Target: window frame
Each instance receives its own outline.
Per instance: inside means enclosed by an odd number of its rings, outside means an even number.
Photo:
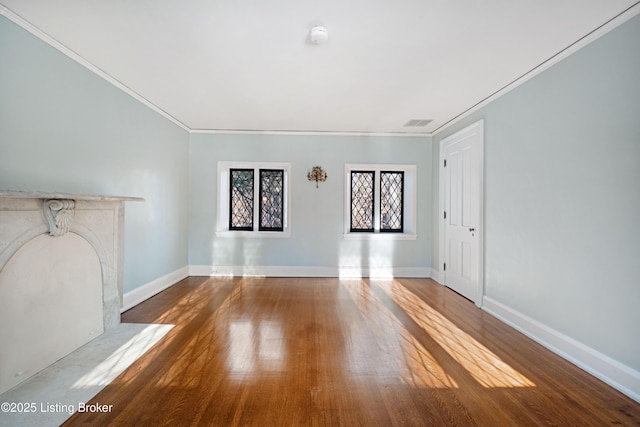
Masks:
[[[255,169],[251,168],[229,168],[229,209],[228,230],[233,231],[253,231],[255,226],[255,203],[256,205],[255,196]],[[251,202],[252,206],[251,219],[251,226],[233,226],[232,222],[233,214],[232,216],[233,206],[231,200],[233,193],[233,183],[231,177],[234,171],[245,172],[252,171],[252,181]]]
[[[380,186],[379,193],[380,202],[379,206],[380,214],[380,233],[404,233],[404,220],[405,214],[404,210],[405,208],[404,204],[405,196],[404,176],[405,174],[403,170],[380,170]],[[383,215],[382,194],[383,188],[382,181],[382,174],[399,174],[401,182],[400,209],[401,212],[400,217],[400,228],[383,228],[382,222]]]
[[[375,204],[376,196],[376,175],[375,171],[367,170],[350,170],[349,175],[350,182],[349,189],[349,232],[354,233],[369,233],[375,231],[375,210],[376,202]],[[353,228],[353,221],[353,175],[355,174],[367,174],[373,176],[372,181],[372,193],[373,199],[371,205],[371,218],[372,228]]]
[[[291,168],[290,163],[280,162],[250,162],[218,161],[217,166],[217,216],[216,237],[244,237],[267,238],[290,238],[290,187],[289,180]],[[253,220],[253,230],[230,229],[231,205],[230,201],[231,191],[231,170],[253,169],[254,173]],[[260,197],[261,185],[260,181],[261,177],[260,170],[283,170],[283,198],[282,202],[283,222],[281,229],[264,229],[261,225],[260,219],[261,211],[261,202]]]
[[[413,240],[417,239],[416,230],[417,186],[417,170],[416,165],[404,164],[345,164],[344,187],[344,239],[353,240]],[[356,230],[351,230],[351,200],[352,172],[374,172],[374,231]],[[381,182],[381,172],[402,172],[403,178],[402,207],[402,222],[403,230],[381,230],[381,205],[380,200],[382,187]]]
[[[258,207],[258,231],[267,231],[280,232],[284,231],[285,216],[284,201],[285,195],[284,197],[285,188],[284,179],[285,171],[281,168],[274,169],[270,168],[258,168],[259,176],[258,193],[261,199],[263,194],[264,185],[263,172],[282,172],[282,182],[283,186],[281,199],[279,201],[279,207],[282,216],[281,221],[282,223],[280,227],[268,227],[263,224],[263,220],[264,206],[261,200],[257,201]],[[254,209],[256,204],[254,201]]]

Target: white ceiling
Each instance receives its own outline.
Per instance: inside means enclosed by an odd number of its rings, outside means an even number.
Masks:
[[[633,6],[625,15],[637,13],[638,0],[349,0],[21,0],[0,0],[13,19],[36,29],[58,42],[191,130],[237,130],[327,132],[430,133],[513,82]],[[330,41],[323,45],[312,45],[308,40],[308,30],[317,23],[327,26]],[[410,119],[433,119],[427,127],[402,127]]]

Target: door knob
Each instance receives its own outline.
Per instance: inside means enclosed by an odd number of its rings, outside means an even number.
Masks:
[[[474,231],[475,233],[475,228],[469,228],[469,231],[473,233]]]

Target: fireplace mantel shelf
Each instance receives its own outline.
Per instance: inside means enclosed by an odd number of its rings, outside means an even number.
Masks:
[[[92,201],[144,201],[145,198],[124,196],[100,195],[76,194],[52,192],[32,191],[0,190],[0,198],[11,198],[34,199],[66,199]]]

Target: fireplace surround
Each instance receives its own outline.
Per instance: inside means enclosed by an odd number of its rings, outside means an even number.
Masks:
[[[0,394],[13,387],[120,323],[120,310],[122,306],[124,203],[128,201],[142,201],[142,198],[93,195],[15,191],[0,191]]]

